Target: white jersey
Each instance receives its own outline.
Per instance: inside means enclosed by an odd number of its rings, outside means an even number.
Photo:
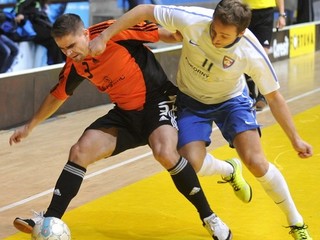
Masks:
[[[279,89],[279,83],[275,72],[263,48],[259,42],[249,29],[246,29],[244,36],[235,44],[228,48],[217,48],[212,44],[212,40],[210,34],[210,27],[214,10],[197,7],[187,7],[167,6],[155,5],[154,16],[158,23],[168,30],[174,32],[177,30],[183,35],[183,45],[177,77],[177,85],[182,92],[205,104],[213,104],[220,103],[237,96],[241,95],[246,85],[245,79],[243,73],[250,75],[263,95]]]

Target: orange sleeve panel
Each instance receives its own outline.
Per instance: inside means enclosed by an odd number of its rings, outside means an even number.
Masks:
[[[145,43],[150,43],[159,41],[158,28],[158,27],[155,23],[147,22],[143,22],[141,23],[136,25],[126,30],[121,32],[114,36],[111,40],[114,41],[125,40],[123,39],[130,40],[138,40]],[[102,22],[98,24],[94,25],[90,28],[90,31],[92,38],[99,34],[106,28],[112,24],[116,20],[107,20],[109,21]]]
[[[116,35],[112,38],[113,41],[117,41],[123,39],[130,39],[139,40],[143,42],[155,42],[159,41],[159,39],[158,28],[156,24],[152,23],[141,23],[125,31],[123,31]]]
[[[163,70],[151,51],[142,44],[146,42],[153,42],[159,40],[158,29],[156,25],[152,23],[142,23],[118,34],[111,39],[107,44],[106,52],[94,58],[89,56],[81,62],[74,62],[70,59],[67,59],[66,63],[59,76],[59,83],[52,89],[51,93],[56,97],[63,100],[72,95],[77,86],[81,83],[83,79],[87,79],[101,91],[109,95],[110,100],[119,107],[125,110],[135,110],[142,109],[145,102],[152,99],[155,95],[159,94],[159,88],[165,84],[168,80]],[[91,38],[95,37],[99,33],[112,24],[112,21],[107,21],[93,26],[89,28]]]

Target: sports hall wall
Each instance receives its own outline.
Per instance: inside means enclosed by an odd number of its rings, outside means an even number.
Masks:
[[[48,93],[51,87],[55,85],[58,79],[58,75],[63,64],[47,66],[0,74],[0,130],[5,130],[22,124],[30,118],[35,112],[44,98]],[[320,50],[320,22],[307,23],[291,25],[279,31],[274,31],[273,36],[272,44],[269,55],[272,62],[290,58]],[[66,113],[87,108],[109,103],[109,101],[105,94],[100,93],[85,80],[75,92],[73,96],[59,109],[55,116]],[[165,45],[152,49],[156,57],[164,68],[170,80],[174,81],[181,49],[180,45],[169,46]]]

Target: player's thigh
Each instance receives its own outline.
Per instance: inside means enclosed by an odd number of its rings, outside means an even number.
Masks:
[[[95,129],[87,129],[82,135],[79,139],[77,143],[72,147],[70,154],[71,157],[78,159],[78,161],[85,161],[89,163],[93,162],[102,158],[110,156],[113,152],[115,148],[117,139],[117,129],[113,128],[101,130]]]

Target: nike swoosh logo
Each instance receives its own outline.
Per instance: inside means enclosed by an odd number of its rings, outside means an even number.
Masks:
[[[190,39],[189,42],[190,44],[195,46],[199,46],[197,43]]]
[[[283,200],[279,202],[275,202],[277,205],[282,203],[286,201],[286,199]]]

